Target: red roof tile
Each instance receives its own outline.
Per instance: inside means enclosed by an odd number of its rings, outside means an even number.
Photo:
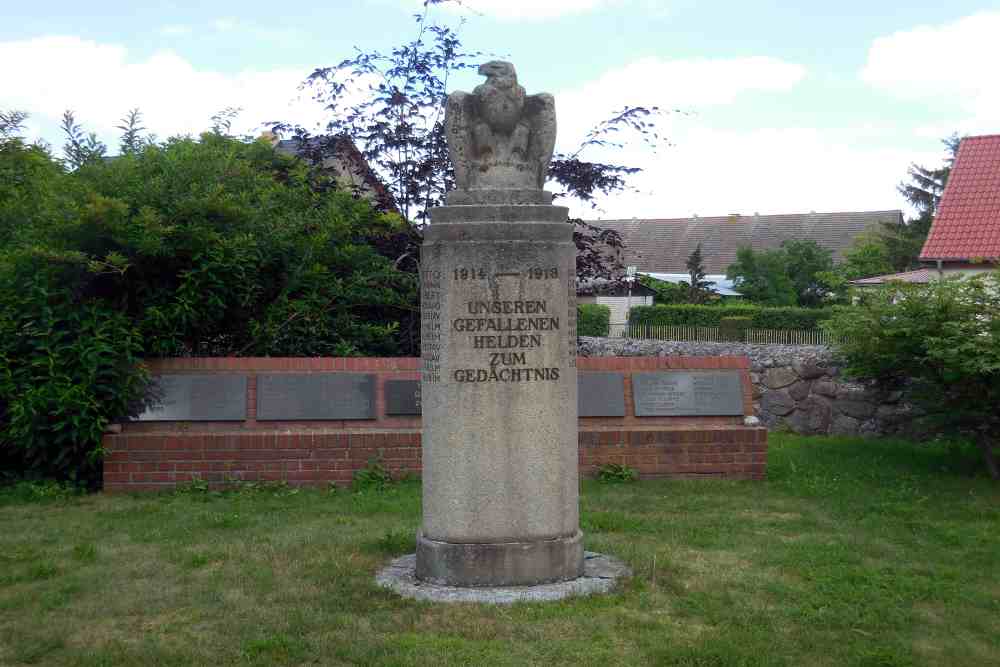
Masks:
[[[922,260],[994,260],[1000,257],[1000,135],[965,137],[961,143],[950,177],[928,236],[920,256]]]

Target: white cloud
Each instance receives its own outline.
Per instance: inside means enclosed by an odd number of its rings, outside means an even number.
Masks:
[[[643,168],[643,172],[629,180],[640,192],[617,194],[599,201],[600,211],[575,204],[571,213],[586,218],[673,217],[786,212],[864,210],[898,208],[903,204],[895,189],[911,160],[935,165],[941,156],[885,147],[886,129],[871,124],[839,129],[764,126],[756,129],[734,129],[717,120],[735,103],[746,117],[764,117],[754,106],[761,96],[791,95],[808,73],[801,65],[764,57],[706,60],[644,60],[607,73],[577,89],[556,94],[562,149],[569,149],[596,122],[627,103],[693,111],[690,115],[668,115],[659,125],[672,144],[653,154],[634,141],[623,149],[598,149],[582,157]]]
[[[454,12],[471,12],[506,21],[547,20],[563,16],[589,12],[608,6],[619,4],[623,0],[453,0],[444,2],[441,6]]]
[[[636,151],[614,155],[621,163],[642,165],[645,170],[631,181],[641,192],[620,194],[599,203],[604,211],[593,211],[577,205],[572,212],[582,217],[626,218],[683,217],[695,214],[706,216],[739,213],[743,215],[816,211],[855,211],[900,208],[903,204],[895,189],[911,160],[930,165],[940,161],[940,152],[923,154],[897,148],[884,148],[858,138],[860,133],[849,127],[835,132],[817,128],[782,128],[766,127],[748,131],[723,129],[695,120],[688,124],[678,124],[671,135],[674,145],[651,160]]]
[[[676,109],[696,113],[708,108],[732,104],[741,95],[749,93],[783,93],[792,89],[807,75],[804,66],[768,57],[744,57],[728,59],[691,59],[665,60],[647,58],[608,72],[581,87],[556,94],[561,137],[567,149],[579,141],[590,128],[627,104],[634,106],[657,106],[665,110]]]
[[[6,70],[4,78],[4,106],[27,110],[37,120],[53,127],[67,107],[74,110],[78,121],[114,146],[119,132],[113,128],[128,110],[137,106],[142,110],[144,125],[161,138],[177,134],[195,134],[208,128],[210,116],[226,107],[244,108],[233,129],[239,132],[256,132],[261,123],[274,120],[293,120],[310,127],[323,118],[321,106],[297,88],[311,68],[286,68],[266,71],[248,70],[232,74],[198,69],[173,51],[160,51],[145,59],[135,61],[124,47],[63,36],[49,36],[20,41],[0,42],[0,62],[17,62],[20,66]],[[61,144],[60,136],[47,136],[55,144]]]
[[[906,101],[917,101],[932,109],[955,115],[954,123],[946,133],[957,130],[961,132],[1000,132],[1000,86],[997,79],[997,69],[1000,62],[1000,11],[978,13],[943,25],[918,27],[877,38],[870,47],[861,78],[870,85]]]

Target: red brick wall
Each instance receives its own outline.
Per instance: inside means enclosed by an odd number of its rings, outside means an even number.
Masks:
[[[390,379],[419,379],[419,359],[407,358],[184,358],[152,361],[148,364],[152,373],[237,373],[247,375],[247,419],[243,422],[151,422],[123,424],[121,432],[105,435],[104,482],[107,491],[140,491],[164,489],[196,479],[220,485],[228,482],[281,480],[293,484],[348,484],[355,472],[377,456],[394,475],[421,472],[420,417],[385,416],[383,383]],[[637,469],[642,477],[718,477],[732,479],[763,479],[766,474],[767,437],[765,428],[743,427],[741,417],[635,418],[629,380],[625,382],[626,417],[622,418],[581,418],[579,439],[581,475],[592,475],[601,464],[617,463]],[[256,420],[256,373],[296,372],[324,373],[335,372],[368,372],[376,375],[376,420],[260,422]],[[668,369],[731,369],[743,371],[746,414],[752,414],[748,359],[744,357],[578,358],[578,370],[630,373]]]

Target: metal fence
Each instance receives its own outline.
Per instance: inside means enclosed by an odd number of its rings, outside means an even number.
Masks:
[[[644,325],[610,324],[608,337],[644,340],[661,340],[695,342],[743,342],[755,344],[818,345],[829,345],[838,341],[824,330],[789,330],[745,329],[734,332],[720,332],[720,327],[710,327],[675,325]],[[734,341],[733,333],[738,337]]]

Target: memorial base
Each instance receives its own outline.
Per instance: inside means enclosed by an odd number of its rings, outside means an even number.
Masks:
[[[568,581],[527,586],[487,586],[469,587],[445,586],[418,580],[415,575],[416,557],[412,553],[395,559],[376,575],[376,583],[404,597],[423,601],[447,603],[467,603],[510,604],[520,602],[541,602],[562,600],[569,597],[611,593],[620,580],[631,575],[631,571],[622,561],[607,555],[585,551],[582,576]]]
[[[415,575],[418,580],[439,585],[463,587],[526,586],[573,580],[583,574],[584,555],[581,531],[569,537],[526,542],[476,543],[453,543],[431,540],[418,531]]]

